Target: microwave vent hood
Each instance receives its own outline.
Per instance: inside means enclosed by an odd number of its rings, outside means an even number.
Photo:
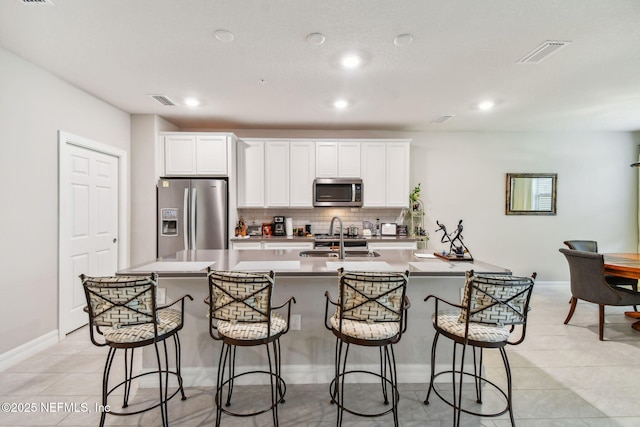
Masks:
[[[318,178],[314,181],[313,188],[313,201],[315,207],[361,207],[363,198],[363,188],[362,179],[356,178]]]

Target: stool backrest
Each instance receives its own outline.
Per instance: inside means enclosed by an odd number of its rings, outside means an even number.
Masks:
[[[366,272],[346,272],[340,268],[339,273],[339,283],[340,287],[338,313],[341,319],[372,322],[400,322],[404,313],[403,306],[408,280],[408,273]]]
[[[535,277],[521,277],[505,275],[489,275],[475,274],[471,271],[466,274],[466,281],[459,322],[466,322],[468,316],[470,322],[498,325],[514,325],[526,323],[527,314]]]
[[[155,322],[156,303],[157,275],[143,276],[86,277],[84,274],[80,276],[85,293],[90,321],[92,326],[115,327]]]
[[[270,321],[271,299],[274,283],[274,272],[266,274],[243,272],[209,270],[208,274],[209,280],[209,314],[212,319],[234,322],[244,322],[249,323],[266,322]]]

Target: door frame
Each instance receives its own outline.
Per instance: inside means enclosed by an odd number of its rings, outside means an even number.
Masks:
[[[119,270],[128,264],[129,255],[128,196],[129,185],[128,180],[128,153],[124,150],[89,139],[59,130],[58,135],[58,263],[58,331],[59,341],[63,340],[66,336],[62,328],[63,322],[62,285],[62,261],[68,257],[69,249],[66,240],[62,238],[62,223],[61,219],[66,213],[65,209],[68,209],[70,196],[69,189],[62,186],[64,172],[70,170],[67,166],[70,160],[70,145],[113,156],[118,159],[118,252],[117,266]]]

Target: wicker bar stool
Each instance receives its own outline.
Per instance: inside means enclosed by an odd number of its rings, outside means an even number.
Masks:
[[[122,408],[128,408],[132,382],[137,378],[150,375],[158,375],[159,401],[140,410],[119,412],[112,409],[107,413],[111,415],[134,415],[160,407],[163,426],[168,426],[168,401],[180,391],[182,400],[186,400],[180,368],[180,342],[178,333],[183,327],[184,302],[186,298],[192,299],[191,295],[186,295],[168,305],[160,307],[156,306],[157,275],[141,276],[88,277],[83,274],[81,278],[87,302],[85,310],[89,315],[90,335],[92,343],[97,346],[108,346],[109,350],[104,368],[102,388],[102,402],[103,408],[115,406],[108,403],[108,398],[114,391],[122,388],[124,395]],[[134,350],[146,346],[154,346],[158,370],[134,375]],[[108,383],[114,358],[119,350],[124,350],[124,362],[125,380],[113,386]],[[173,338],[175,353],[175,368],[171,371],[166,341],[169,337]],[[168,389],[169,375],[177,380],[179,387],[170,395]],[[100,426],[104,425],[107,412],[102,410]],[[170,308],[180,302],[180,310]],[[163,345],[164,358],[161,357],[160,344]]]
[[[400,397],[397,386],[397,374],[393,344],[399,342],[407,327],[406,310],[411,306],[406,294],[409,272],[402,273],[370,272],[347,272],[339,268],[339,297],[337,301],[333,300],[329,292],[325,292],[325,325],[336,337],[335,360],[335,375],[330,385],[331,402],[337,405],[337,425],[342,426],[344,411],[363,417],[378,417],[389,413],[393,414],[394,426],[398,427],[398,402]],[[386,406],[391,398],[391,408],[376,413],[362,412],[352,407],[345,407],[345,387],[346,377],[352,374],[363,374],[378,377],[381,383],[383,401]],[[347,358],[351,344],[366,347],[378,347],[380,355],[380,373],[358,369],[347,370]],[[330,304],[336,307],[334,314],[329,318],[329,310]]]
[[[506,345],[516,345],[524,342],[529,303],[534,284],[536,273],[529,277],[518,277],[506,275],[476,275],[472,270],[466,273],[466,282],[462,304],[454,304],[431,294],[424,300],[435,299],[435,312],[431,319],[436,333],[432,344],[430,385],[424,403],[429,405],[429,397],[432,391],[453,409],[453,425],[459,427],[461,412],[478,416],[495,417],[508,412],[512,426],[515,426],[512,404],[512,381],[510,367],[505,349]],[[473,377],[477,403],[482,403],[482,388],[488,384],[504,397],[506,404],[503,410],[493,413],[484,413],[463,407],[462,402],[463,381],[465,377]],[[507,381],[507,391],[503,390],[493,382],[482,376],[483,349],[499,349],[504,364]],[[438,340],[441,335],[450,339],[454,342],[452,369],[435,373],[436,352]],[[452,400],[441,394],[434,384],[436,377],[450,373],[453,395]],[[473,371],[465,370],[465,354],[468,346],[472,347]],[[517,325],[521,325],[519,338],[511,342],[511,335]],[[461,347],[460,366],[455,365],[458,347]],[[441,302],[450,307],[451,311],[439,311]]]
[[[271,411],[274,425],[278,427],[278,404],[283,403],[286,390],[286,384],[281,375],[281,364],[280,337],[288,332],[291,306],[296,300],[292,297],[279,306],[273,306],[271,301],[275,275],[272,270],[269,274],[263,274],[244,272],[218,271],[208,269],[209,295],[205,300],[208,307],[210,337],[222,343],[218,365],[215,400],[216,408],[216,426],[220,426],[222,413],[239,417],[248,417]],[[271,401],[270,406],[250,412],[233,411],[230,409],[235,379],[240,377],[255,374],[268,376],[271,387]],[[268,362],[268,370],[254,370],[236,373],[236,348],[264,345],[266,349]],[[287,306],[287,317],[283,316],[273,310],[282,309]],[[271,351],[268,344],[272,345]]]

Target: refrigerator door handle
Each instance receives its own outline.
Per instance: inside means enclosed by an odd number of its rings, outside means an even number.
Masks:
[[[191,229],[190,236],[190,241],[191,243],[189,249],[196,249],[196,213],[197,195],[197,191],[195,187],[192,188],[191,203],[191,208],[190,225]]]
[[[184,249],[187,250],[189,249],[188,234],[188,192],[188,188],[184,189],[183,212],[183,233]]]

